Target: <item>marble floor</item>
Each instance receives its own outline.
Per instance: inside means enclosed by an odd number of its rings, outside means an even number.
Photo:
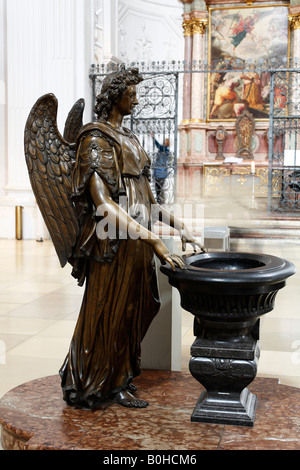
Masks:
[[[13,388],[28,381],[42,377],[57,374],[68,348],[75,324],[81,302],[83,291],[71,276],[69,266],[61,269],[51,241],[38,242],[32,241],[0,240],[0,258],[1,262],[0,283],[0,397]],[[244,251],[261,252],[283,257],[293,262],[299,271],[288,280],[285,288],[278,293],[275,309],[261,320],[261,355],[258,367],[258,376],[263,377],[278,378],[281,384],[300,387],[300,239],[233,239],[231,243],[231,251]],[[189,349],[194,337],[192,331],[193,318],[189,313],[182,311],[182,371],[188,371]]]

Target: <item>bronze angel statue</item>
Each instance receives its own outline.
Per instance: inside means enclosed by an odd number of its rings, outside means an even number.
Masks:
[[[121,67],[118,71],[109,73],[103,81],[101,92],[96,99],[95,110],[98,120],[82,126],[83,100],[77,102],[74,112],[69,115],[64,137],[59,132],[57,125],[57,100],[52,93],[41,97],[31,110],[25,127],[25,154],[32,188],[62,267],[69,263],[72,267],[72,275],[85,287],[82,304],[68,353],[59,371],[64,400],[70,405],[83,408],[95,409],[105,400],[112,399],[123,406],[134,407],[146,407],[148,403],[136,395],[133,379],[141,373],[141,342],[160,307],[160,301],[155,268],[155,255],[164,263],[170,263],[173,269],[184,269],[184,261],[180,256],[170,253],[160,238],[151,231],[151,206],[157,204],[152,193],[149,182],[150,159],[134,134],[122,125],[123,117],[131,113],[137,103],[136,86],[142,79],[138,69]],[[179,231],[183,242],[200,246],[182,222],[169,213],[170,225]],[[107,221],[115,226],[115,236],[99,234],[98,226],[105,214]],[[136,235],[124,237],[129,225]],[[159,214],[163,218],[166,209],[160,207]],[[142,206],[142,222],[139,218]],[[139,208],[135,214],[132,208]]]

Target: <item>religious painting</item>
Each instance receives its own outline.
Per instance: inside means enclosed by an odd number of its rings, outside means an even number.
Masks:
[[[208,74],[208,120],[233,120],[246,109],[253,115],[255,119],[264,120],[269,118],[270,102],[270,76],[268,69],[271,60],[278,68],[287,63],[289,52],[289,31],[288,8],[285,4],[284,5],[270,6],[211,8],[209,12],[209,61],[211,73]]]

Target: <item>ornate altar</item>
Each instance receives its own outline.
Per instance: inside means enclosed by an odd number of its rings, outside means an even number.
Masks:
[[[256,165],[254,175],[251,171],[251,163],[232,164],[204,163],[203,166],[203,196],[217,196],[221,197],[228,196],[251,197],[252,192],[253,176],[254,180],[255,197],[267,198],[268,194],[268,164],[262,164]],[[281,182],[281,174],[279,169],[273,180],[273,186],[272,190],[274,195],[279,194],[279,189]]]

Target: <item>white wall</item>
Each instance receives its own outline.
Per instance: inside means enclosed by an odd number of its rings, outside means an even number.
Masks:
[[[91,19],[91,2],[84,0],[0,0],[0,19],[4,27],[0,29],[4,37],[4,43],[1,38],[0,44],[4,44],[4,49],[0,61],[0,76],[6,89],[6,103],[0,113],[5,115],[0,135],[4,135],[4,147],[1,143],[1,190],[0,211],[1,223],[0,238],[13,238],[15,234],[15,205],[23,205],[23,238],[35,238],[40,233],[40,222],[37,209],[30,185],[24,155],[24,126],[31,107],[41,95],[51,92],[57,96],[59,102],[58,119],[59,129],[63,132],[64,122],[71,107],[79,97],[84,97],[90,105],[89,80],[88,76],[89,68],[92,59],[91,54],[86,54],[86,50],[93,51],[89,43],[93,40],[89,30]]]
[[[119,58],[125,62],[141,62],[179,60],[183,60],[184,48],[182,26],[182,21],[183,5],[177,0],[166,0],[163,2],[159,0],[119,0]]]

